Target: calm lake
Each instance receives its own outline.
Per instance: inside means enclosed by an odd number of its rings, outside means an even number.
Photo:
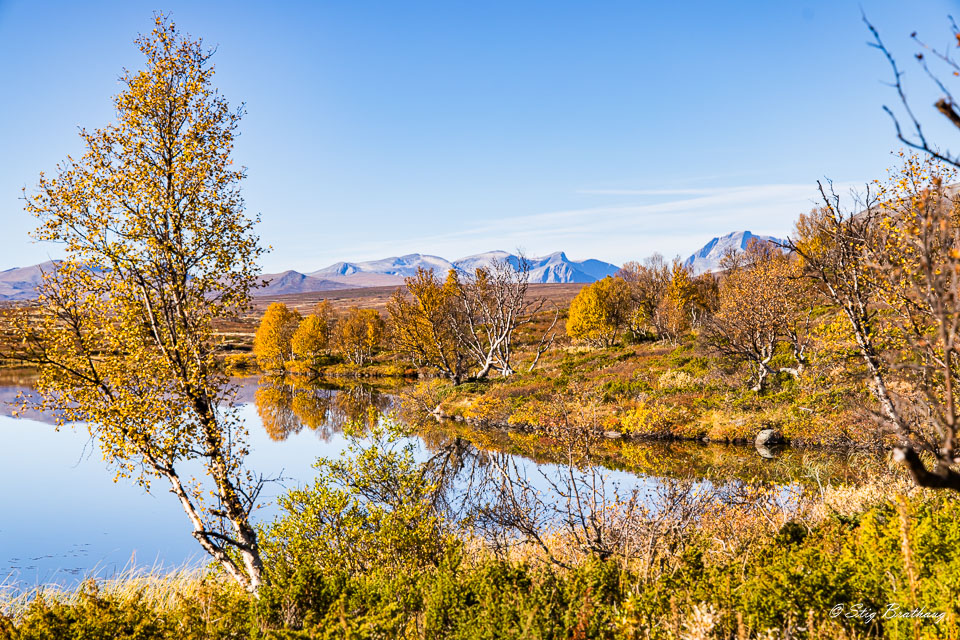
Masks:
[[[198,566],[208,560],[190,534],[190,526],[177,501],[158,479],[149,494],[126,478],[117,481],[84,427],[55,429],[52,421],[42,416],[13,417],[12,403],[19,392],[30,393],[28,379],[6,376],[0,380],[0,502],[0,584],[15,590],[53,583],[71,585],[90,575],[109,577],[130,568]],[[236,380],[242,415],[250,429],[248,466],[268,477],[282,476],[282,481],[268,485],[263,496],[268,505],[257,514],[258,521],[269,521],[276,513],[276,497],[287,490],[310,482],[317,475],[313,466],[318,457],[338,457],[349,444],[340,432],[344,423],[363,414],[369,406],[388,411],[393,402],[390,396],[358,384],[346,389],[301,385],[296,389],[282,389],[248,378]],[[662,476],[686,474],[701,482],[753,477],[780,483],[804,482],[815,468],[819,481],[855,482],[865,462],[877,463],[876,455],[780,450],[770,459],[751,447],[655,442],[624,444],[614,443],[597,459],[609,481],[627,488],[654,488]],[[550,457],[550,443],[537,438],[514,441],[509,434],[493,431],[466,445],[479,455],[494,449],[531,477],[555,469]],[[461,425],[438,425],[414,440],[423,457],[438,448],[437,441],[457,438]]]

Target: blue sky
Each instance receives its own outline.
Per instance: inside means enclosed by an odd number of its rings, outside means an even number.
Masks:
[[[263,259],[264,270],[314,270],[340,260],[363,260],[420,251],[452,258],[488,250],[522,248],[534,256],[561,249],[574,259],[593,257],[619,263],[658,251],[686,256],[714,236],[740,229],[783,235],[815,199],[815,181],[826,176],[845,186],[882,176],[898,147],[882,104],[894,102],[888,69],[877,52],[869,48],[858,2],[418,2],[345,0],[337,2],[59,2],[0,0],[0,221],[4,235],[0,269],[32,264],[58,255],[58,247],[35,244],[26,235],[36,222],[22,210],[21,191],[68,154],[82,153],[77,128],[107,124],[121,68],[141,65],[133,38],[151,27],[153,10],[168,11],[181,29],[216,45],[217,84],[230,101],[248,105],[235,156],[249,171],[244,191],[249,211],[262,214],[260,236],[274,250]],[[956,12],[956,2],[863,2],[863,7],[899,57],[918,110],[929,113],[932,94],[912,56],[911,30],[939,45],[950,43],[948,14]],[[931,125],[931,131],[947,141],[953,132]]]

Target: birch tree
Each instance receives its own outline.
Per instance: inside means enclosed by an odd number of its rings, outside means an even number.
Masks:
[[[521,255],[517,266],[505,261],[496,261],[467,275],[451,269],[443,281],[432,271],[419,269],[415,276],[407,278],[405,290],[398,290],[388,305],[392,338],[395,349],[410,356],[419,364],[430,366],[457,385],[466,378],[483,379],[495,370],[505,377],[513,374],[517,330],[533,323],[546,308],[548,302],[542,297],[529,297],[529,279],[530,263]],[[550,325],[541,333],[528,369],[533,371],[542,355],[552,344],[559,313],[555,309]]]
[[[232,165],[231,154],[242,109],[232,109],[213,86],[212,53],[200,41],[181,34],[169,20],[158,14],[153,32],[136,40],[146,60],[142,70],[124,72],[121,91],[114,101],[116,121],[100,129],[80,131],[86,152],[78,159],[68,158],[52,176],[41,174],[37,191],[25,194],[26,208],[40,219],[35,239],[62,243],[66,258],[44,277],[40,290],[40,315],[18,329],[30,357],[40,368],[35,408],[53,413],[60,423],[84,422],[119,477],[131,477],[146,488],[159,479],[167,483],[188,517],[194,538],[239,583],[255,593],[265,579],[258,538],[250,519],[264,481],[245,468],[245,429],[233,402],[229,380],[217,369],[215,323],[246,308],[258,277],[257,259],[262,250],[253,229],[256,219],[245,215],[239,185],[245,171]],[[186,463],[202,468],[197,477],[184,476]]]
[[[531,324],[546,306],[546,301],[543,297],[531,298],[528,294],[531,263],[521,255],[516,266],[505,260],[494,260],[490,265],[479,268],[471,275],[463,276],[452,270],[448,276],[454,293],[453,300],[458,312],[453,327],[457,340],[471,356],[477,368],[474,378],[483,379],[494,369],[502,376],[511,376],[514,372],[513,361],[516,331],[522,327]],[[534,367],[544,347],[549,346],[550,336],[560,314],[554,313],[552,322],[546,330],[537,348],[537,352],[530,369]]]
[[[460,384],[467,374],[469,363],[468,355],[457,337],[458,333],[456,327],[462,320],[459,316],[458,308],[454,301],[455,292],[453,283],[441,281],[432,270],[418,268],[416,275],[405,279],[406,287],[396,291],[387,306],[390,322],[391,339],[395,350],[412,358],[417,365],[431,367],[455,384]]]
[[[960,490],[958,436],[958,390],[960,379],[960,205],[955,188],[948,187],[957,177],[934,159],[909,158],[890,184],[880,185],[879,192],[859,203],[856,212],[841,207],[841,198],[828,187],[820,186],[824,205],[799,221],[789,244],[801,257],[806,275],[816,282],[846,321],[880,407],[875,415],[883,428],[895,438],[894,452],[919,486]]]
[[[804,368],[810,335],[810,299],[801,280],[797,261],[784,254],[772,244],[754,241],[741,256],[731,257],[728,269],[720,283],[718,308],[706,323],[705,340],[716,352],[737,363],[745,363],[750,367],[754,391],[763,391],[768,376],[781,371],[798,377]],[[780,344],[790,344],[796,366],[776,369],[771,363]]]

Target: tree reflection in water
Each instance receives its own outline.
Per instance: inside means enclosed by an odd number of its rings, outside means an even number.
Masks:
[[[325,441],[335,434],[340,433],[347,424],[372,420],[391,405],[390,397],[365,384],[359,383],[334,387],[298,376],[262,376],[254,396],[255,406],[265,429],[270,438],[276,441],[282,441],[306,427],[316,432],[319,438]]]
[[[319,540],[328,535],[349,547],[343,527],[334,526],[342,517],[342,502],[324,503],[332,491],[355,504],[360,513],[389,513],[408,505],[410,482],[421,483],[415,493],[426,509],[415,510],[481,541],[500,556],[531,553],[550,562],[570,567],[587,556],[624,559],[638,563],[644,574],[661,572],[697,538],[689,533],[706,522],[724,536],[719,552],[735,558],[789,521],[816,512],[823,492],[822,481],[843,476],[846,458],[816,462],[804,454],[799,462],[787,454],[783,465],[775,465],[745,447],[688,445],[730,461],[717,472],[704,473],[691,462],[691,448],[677,444],[673,457],[664,443],[617,443],[621,456],[613,455],[601,425],[589,415],[564,414],[564,419],[540,433],[516,433],[495,429],[482,430],[439,421],[408,403],[361,384],[336,389],[294,378],[263,378],[256,394],[256,405],[269,436],[280,441],[306,426],[326,439],[352,422],[357,428],[347,429],[350,450],[322,464],[325,474],[311,493],[299,496],[310,503]],[[750,459],[770,470],[767,474],[730,475],[730,467],[742,468]],[[398,466],[398,451],[410,449],[415,467]],[[815,473],[816,483],[802,482],[802,475]],[[710,456],[707,467],[716,468],[718,460]]]

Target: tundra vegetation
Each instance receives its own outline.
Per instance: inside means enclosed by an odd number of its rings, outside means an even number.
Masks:
[[[531,294],[528,263],[493,263],[469,273],[420,271],[392,296],[385,310],[336,307],[322,301],[307,315],[278,302],[266,309],[251,348],[263,376],[254,401],[268,435],[279,441],[302,429],[345,432],[351,444],[344,457],[317,461],[317,479],[282,496],[275,520],[254,525],[251,516],[264,480],[244,468],[245,447],[215,326],[248,308],[260,248],[237,191],[242,172],[230,167],[229,156],[238,116],[211,87],[210,54],[160,15],[154,32],[139,41],[148,61],[144,71],[127,73],[115,125],[82,136],[89,150],[26,198],[40,220],[37,237],[66,243],[67,259],[45,277],[39,306],[4,310],[5,343],[40,367],[38,408],[87,425],[120,476],[167,480],[213,563],[205,571],[88,581],[75,591],[46,589],[2,601],[0,638],[116,637],[125,638],[946,638],[960,635],[960,521],[956,391],[960,309],[960,201],[952,157],[938,152],[913,119],[922,156],[904,155],[893,176],[847,201],[820,184],[821,204],[800,218],[783,246],[757,243],[725,257],[719,273],[694,274],[679,261],[653,256],[587,286],[563,309]],[[828,476],[811,456],[801,477],[772,483],[743,472],[699,473],[692,455],[680,455],[679,472],[664,473],[665,459],[635,445],[638,438],[748,440],[763,427],[796,444],[857,447],[891,452],[891,460],[859,458],[856,482]],[[399,410],[364,384],[327,390],[318,379],[406,375]],[[604,468],[620,466],[658,475],[658,482],[631,487],[613,481]],[[508,453],[519,450],[551,462],[532,471]],[[183,462],[201,461],[200,478],[182,478]],[[956,115],[948,93],[939,112]]]

